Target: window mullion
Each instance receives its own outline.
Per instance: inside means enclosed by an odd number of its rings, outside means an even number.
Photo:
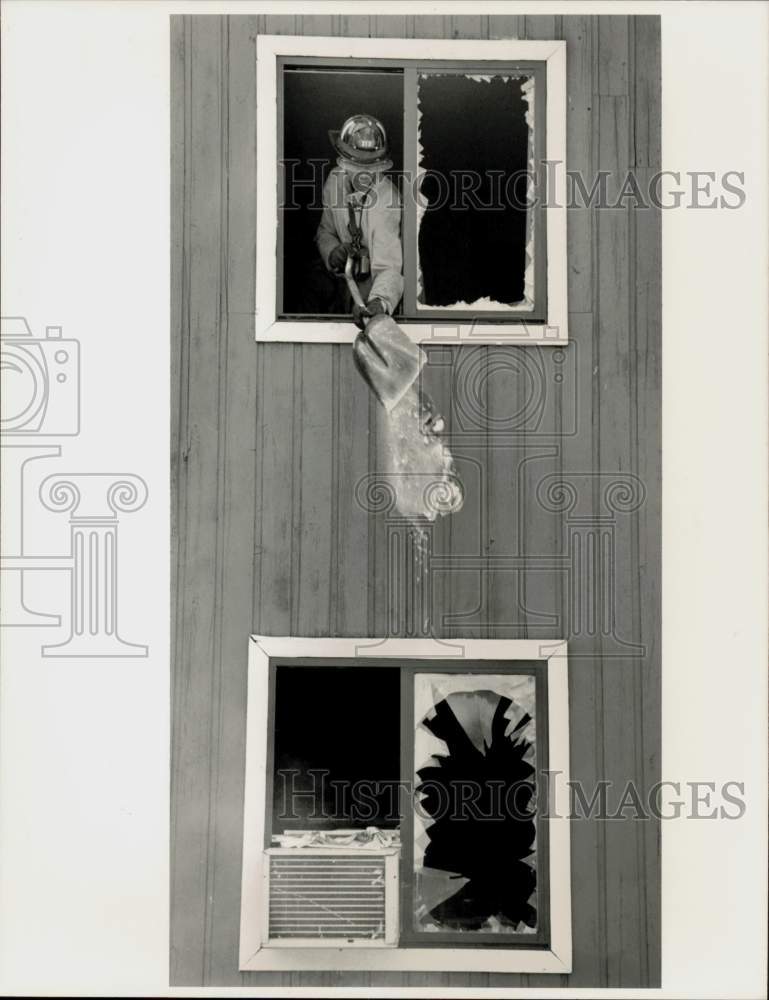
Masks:
[[[412,66],[404,68],[404,114],[403,163],[404,177],[402,194],[403,202],[402,237],[404,260],[404,313],[409,318],[417,318],[416,304],[417,290],[417,221],[416,206],[418,158],[417,127],[417,68]]]
[[[408,667],[401,667],[401,716],[400,720],[401,734],[401,788],[405,790],[406,794],[399,790],[399,799],[402,809],[400,817],[400,904],[399,919],[401,937],[412,932],[414,879],[413,861],[414,755],[414,721],[413,698],[414,671]]]

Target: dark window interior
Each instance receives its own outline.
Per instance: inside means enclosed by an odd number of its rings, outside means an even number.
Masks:
[[[526,105],[521,92],[522,77],[495,76],[486,81],[459,74],[433,74],[419,77],[418,96],[421,115],[420,139],[423,150],[421,166],[427,173],[420,190],[428,202],[419,231],[419,250],[423,287],[419,302],[424,305],[443,306],[462,301],[469,303],[484,297],[509,305],[523,300],[527,222],[525,205],[528,155],[528,128],[525,118]],[[466,178],[461,211],[454,208],[437,178],[455,177],[462,171]],[[470,188],[474,175],[479,179],[478,187]]]
[[[283,74],[283,157],[287,164],[285,175],[287,186],[291,176],[295,182],[316,180],[315,188],[292,185],[293,201],[287,195],[285,204],[297,207],[283,210],[283,313],[318,313],[318,307],[307,287],[317,255],[314,238],[321,215],[323,183],[336,162],[336,154],[329,141],[328,130],[339,130],[348,116],[360,113],[372,114],[383,123],[387,133],[394,175],[403,169],[403,75],[401,70],[338,70],[332,67],[311,69],[285,67]],[[313,170],[310,160],[325,161]]]
[[[400,670],[396,667],[282,666],[276,667],[273,787],[273,833],[300,830],[379,827],[390,828],[399,826],[397,786],[400,776]],[[296,794],[314,788],[313,795]],[[323,779],[317,774],[320,770],[329,772]],[[373,783],[371,788],[356,783]],[[335,789],[330,782],[340,783]]]

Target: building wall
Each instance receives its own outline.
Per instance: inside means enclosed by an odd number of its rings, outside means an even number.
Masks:
[[[568,168],[591,177],[602,168],[617,182],[632,167],[642,186],[660,165],[660,35],[658,18],[607,16],[296,16],[172,17],[172,442],[174,497],[171,980],[174,985],[654,986],[660,982],[660,874],[658,822],[576,820],[572,825],[574,972],[560,977],[481,974],[241,974],[237,971],[248,633],[311,635],[422,634],[426,604],[432,633],[441,637],[556,637],[570,639],[571,775],[591,790],[600,779],[614,782],[614,801],[631,779],[643,796],[660,776],[660,219],[656,210],[574,210],[569,212],[570,345],[556,363],[552,349],[477,347],[431,349],[427,380],[449,423],[452,445],[468,490],[465,508],[434,527],[428,560],[415,572],[402,525],[356,485],[377,469],[376,409],[344,346],[254,343],[255,232],[255,40],[258,33],[480,38],[564,38],[568,47]]]

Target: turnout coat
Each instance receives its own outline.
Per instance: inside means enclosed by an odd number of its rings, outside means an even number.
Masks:
[[[362,245],[367,248],[370,260],[372,282],[368,298],[379,298],[391,315],[402,297],[404,285],[401,235],[401,204],[398,191],[387,176],[379,176],[372,188],[363,194],[351,191],[342,167],[335,167],[328,176],[323,191],[323,211],[315,239],[321,257],[326,268],[331,271],[328,260],[331,251],[340,244],[349,244],[352,238],[349,228],[348,202],[353,204],[356,223],[362,229]]]

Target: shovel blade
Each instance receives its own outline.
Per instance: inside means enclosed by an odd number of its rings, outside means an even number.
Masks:
[[[401,329],[390,316],[379,314],[371,318],[354,342],[353,351],[355,363],[364,379],[388,412],[398,404],[417,378],[426,360],[424,352]]]

